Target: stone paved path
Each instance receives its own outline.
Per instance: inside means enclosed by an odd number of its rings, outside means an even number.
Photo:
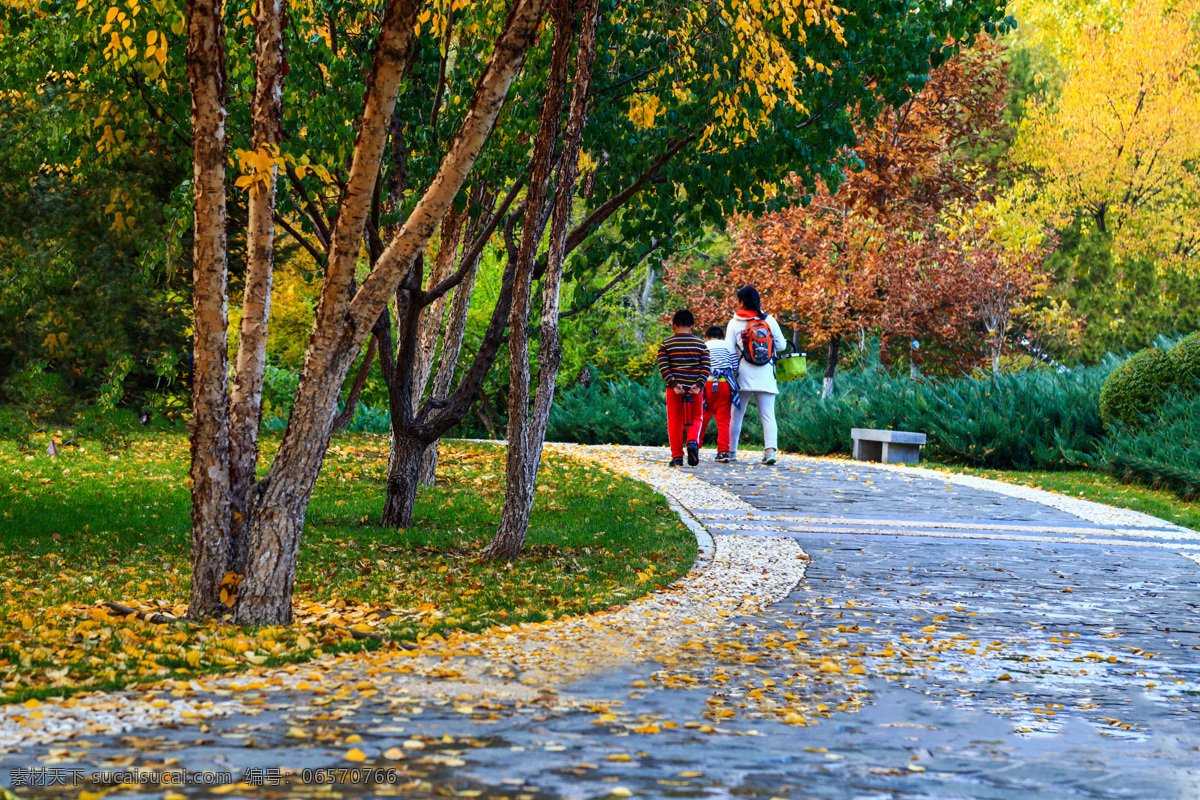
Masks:
[[[239,790],[223,796],[348,796],[384,795],[537,798],[618,796],[810,798],[857,800],[1132,798],[1200,798],[1200,543],[1194,531],[1129,517],[1105,525],[1041,503],[950,483],[942,478],[846,462],[788,459],[776,466],[701,464],[694,475],[729,490],[759,510],[692,509],[716,535],[795,536],[814,561],[794,594],[749,618],[733,618],[729,634],[751,653],[777,637],[806,632],[815,652],[852,653],[865,669],[869,701],[855,710],[831,711],[807,728],[736,716],[709,733],[698,727],[716,704],[740,705],[768,673],[778,681],[791,667],[777,661],[735,668],[721,690],[668,688],[659,663],[628,663],[562,689],[612,705],[624,715],[679,724],[645,736],[587,711],[537,707],[499,708],[492,721],[455,713],[453,700],[423,702],[406,715],[367,702],[327,720],[372,755],[418,736],[426,747],[404,762],[406,788],[368,782],[342,783],[333,791],[295,782],[258,793]],[[140,741],[101,737],[90,750],[91,763],[139,765],[173,760],[191,771],[346,767],[344,746],[304,747],[286,737],[297,709],[284,707],[195,727],[147,732]],[[53,763],[56,751],[43,747],[0,756],[0,783],[10,784],[15,767]],[[699,675],[730,667],[694,653],[688,668]],[[204,797],[207,790],[192,786],[183,794]],[[164,797],[143,788],[133,796]]]

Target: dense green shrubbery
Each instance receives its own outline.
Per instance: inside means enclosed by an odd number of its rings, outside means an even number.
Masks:
[[[1192,389],[1192,381],[1200,386],[1200,330],[1182,339],[1169,351],[1175,366],[1178,381],[1184,389]]]
[[[73,402],[66,382],[58,373],[48,370],[45,362],[31,362],[10,378],[5,387],[8,395],[17,407],[21,408],[32,420],[43,422],[62,422],[69,417]]]
[[[1173,489],[1184,500],[1200,500],[1200,416],[1200,398],[1195,391],[1181,389],[1173,393],[1151,417],[1145,418],[1136,426],[1117,425],[1099,447],[1103,465],[1121,480],[1145,483],[1156,487]]]
[[[588,386],[578,385],[559,393],[550,415],[546,436],[548,441],[576,442],[586,444],[666,445],[667,439],[664,394],[661,386],[649,385],[622,378]]]
[[[1103,387],[1100,397],[1101,416],[1106,425],[1121,424],[1127,426],[1136,425],[1147,414],[1153,411],[1176,383],[1178,374],[1176,364],[1167,351],[1156,347],[1143,350],[1130,357],[1110,374]]]
[[[957,380],[935,385],[928,395],[928,415],[925,429],[931,437],[931,454],[944,459],[984,467],[1028,469],[1065,469],[1080,457],[1088,459],[1103,433],[1098,400],[1109,367],[1103,366],[1064,372],[1043,371],[1002,375],[992,380]]]
[[[850,429],[856,427],[914,430],[929,433],[928,457],[980,466],[1047,469],[1066,468],[1077,458],[1091,458],[1102,432],[1097,399],[1110,366],[1102,366],[1061,373],[1045,371],[1005,375],[984,380],[916,381],[872,368],[839,376],[836,396],[822,400],[820,379],[804,379],[781,385],[776,407],[781,450],[813,455],[851,452]],[[563,391],[551,415],[548,440],[651,445],[666,444],[665,414],[661,388],[624,380]],[[756,413],[752,409],[746,418],[743,441],[762,441]]]

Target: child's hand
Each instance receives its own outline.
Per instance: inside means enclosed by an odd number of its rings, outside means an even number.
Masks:
[[[672,388],[677,395],[681,395],[685,393],[685,389],[680,385],[676,385]]]

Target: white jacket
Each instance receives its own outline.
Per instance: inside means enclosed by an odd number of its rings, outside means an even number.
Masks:
[[[740,357],[742,352],[741,335],[749,320],[734,315],[726,327],[726,342],[739,354],[738,381],[740,392],[761,392],[778,395],[778,386],[775,376],[774,364],[755,365]],[[772,332],[777,353],[782,352],[787,343],[778,323],[772,315],[766,315],[766,321]]]

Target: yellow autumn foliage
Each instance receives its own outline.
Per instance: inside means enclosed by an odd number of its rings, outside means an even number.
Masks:
[[[1193,22],[1200,7],[1198,0],[1169,3],[1164,0],[1141,0],[1128,8],[1118,29],[1089,28],[1080,34],[1071,68],[1062,84],[1060,96],[1033,100],[1020,127],[1014,149],[1014,160],[1037,177],[1022,195],[1030,216],[1064,226],[1080,215],[1113,238],[1115,251],[1122,256],[1151,258],[1166,268],[1196,271],[1200,229],[1194,210],[1200,199],[1200,177],[1194,168],[1200,155],[1200,51]]]

